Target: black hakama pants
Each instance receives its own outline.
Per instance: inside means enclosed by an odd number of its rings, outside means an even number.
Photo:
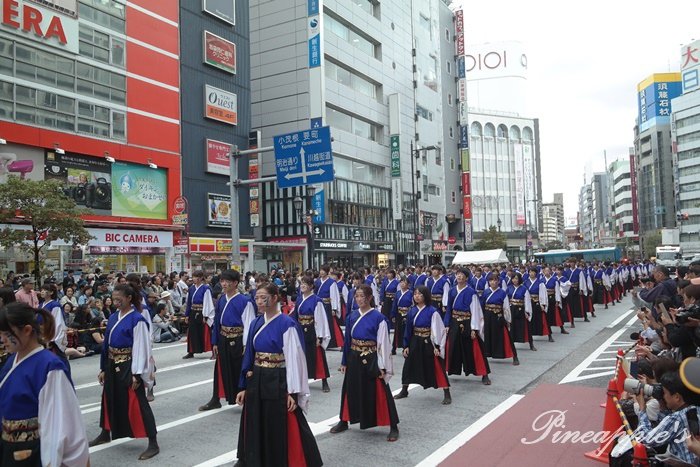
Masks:
[[[491,311],[486,309],[483,311],[484,317],[484,356],[497,359],[501,359],[517,357],[517,353],[506,321],[502,314],[497,315]]]
[[[238,387],[242,366],[244,344],[242,335],[231,339],[220,335],[218,345],[218,354],[215,364],[214,372],[213,393],[212,400],[218,400],[224,397],[230,406],[236,404],[236,397],[239,391]]]
[[[381,310],[382,313],[389,322],[391,322],[391,311],[393,303],[394,298],[392,298],[386,297],[382,305]]]
[[[410,339],[409,344],[409,354],[404,363],[402,374],[402,385],[417,384],[421,385],[424,389],[431,388],[449,388],[444,361],[441,357],[435,356],[434,351],[435,348],[430,337],[421,337],[414,334]]]
[[[343,346],[343,335],[340,326],[339,320],[335,314],[334,314],[330,303],[323,302],[324,309],[326,313],[327,323],[328,321],[330,332],[330,340],[327,348],[339,348]]]
[[[128,437],[133,438],[151,438],[156,436],[156,425],[153,413],[147,399],[143,380],[136,390],[132,389],[131,359],[118,363],[109,358],[105,372],[102,399],[102,408],[100,418],[100,426],[103,430],[111,432],[112,440]]]
[[[487,360],[485,356],[484,343],[477,331],[475,340],[471,338],[471,319],[458,321],[453,318],[449,324],[445,353],[447,371],[449,375],[460,375],[463,371],[466,376],[472,374],[478,376],[487,376],[490,372],[490,368]]]
[[[593,288],[593,294],[592,299],[594,304],[607,304],[607,301],[605,292],[605,288],[603,284],[594,283]]]
[[[305,347],[305,354],[307,366],[308,378],[317,380],[330,378],[330,376],[325,349],[321,346],[316,344],[318,343],[313,320],[312,322],[301,325],[304,333]]]
[[[562,327],[566,321],[569,321],[567,310],[566,307],[562,308],[557,305],[555,295],[548,295],[548,305],[546,314],[547,316],[547,322],[551,330],[552,327]]]
[[[511,324],[511,336],[513,341],[517,343],[532,343],[532,335],[530,331],[530,323],[527,319],[524,305],[513,305],[512,302],[510,306],[512,319]]]
[[[287,388],[285,368],[265,368],[254,365],[252,377],[248,378],[244,405],[241,418],[238,441],[238,459],[244,461],[247,467],[321,466],[323,464],[315,438],[301,409],[297,407],[293,413],[287,412]]]
[[[551,332],[547,319],[545,312],[542,309],[539,302],[531,301],[532,313],[532,317],[530,323],[530,332],[531,336],[549,336]]]
[[[583,303],[584,297],[581,296],[578,288],[574,289],[572,286],[566,299],[568,304],[573,318],[587,318],[587,317]]]
[[[351,424],[360,423],[360,429],[365,429],[380,426],[398,426],[399,420],[394,399],[389,386],[382,377],[378,364],[376,351],[361,355],[361,351],[351,350],[347,354],[347,365],[341,392],[340,420]]]
[[[197,354],[211,351],[211,330],[204,317],[201,311],[192,310],[188,319],[187,342],[187,349],[188,353]]]
[[[439,299],[432,299],[431,304],[435,309],[439,311],[441,318],[444,318],[445,314],[445,312],[442,301],[442,297],[441,295]],[[433,296],[436,297],[438,296]]]
[[[396,318],[396,321],[392,324],[394,324],[394,330],[392,350],[394,351],[398,348],[404,348],[403,341],[405,332],[406,322],[406,315],[402,315],[399,313]]]

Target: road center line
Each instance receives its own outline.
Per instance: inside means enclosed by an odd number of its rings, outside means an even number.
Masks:
[[[159,374],[180,369],[202,364],[210,363],[214,363],[214,360],[206,359],[208,360],[199,360],[192,362],[175,365],[170,367],[158,368],[155,374],[156,378],[157,378]],[[96,382],[83,384],[81,385],[75,386],[75,390],[83,389],[92,387],[99,386],[99,382],[95,381]]]

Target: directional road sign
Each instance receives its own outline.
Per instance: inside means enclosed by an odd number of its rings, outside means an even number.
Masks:
[[[274,147],[278,188],[286,188],[328,182],[334,180],[333,160],[332,156],[330,127],[327,126],[288,134],[274,136]]]

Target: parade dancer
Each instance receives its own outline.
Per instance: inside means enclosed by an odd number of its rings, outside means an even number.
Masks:
[[[338,433],[347,430],[349,424],[360,423],[360,428],[365,429],[377,426],[391,426],[387,441],[396,441],[399,436],[398,424],[399,420],[395,405],[388,382],[393,374],[393,364],[390,352],[391,347],[387,322],[381,313],[371,306],[372,288],[363,283],[358,289],[355,296],[360,309],[349,316],[345,334],[345,342],[340,370],[344,375],[341,397],[340,420],[329,432]]]
[[[557,269],[556,274],[558,285],[561,297],[560,308],[562,315],[562,320],[565,322],[570,322],[570,327],[575,329],[575,324],[568,297],[570,292],[571,286],[570,282],[564,273],[564,268],[560,266]]]
[[[460,375],[463,371],[466,376],[472,374],[482,377],[482,383],[486,385],[492,384],[489,377],[490,368],[484,352],[484,343],[482,339],[484,318],[478,295],[468,284],[469,270],[461,269],[456,272],[456,286],[451,288],[444,322],[448,330],[445,357],[448,374],[453,375]]]
[[[609,297],[609,290],[611,286],[610,280],[606,272],[596,263],[593,268],[592,278],[593,292],[592,299],[594,304],[604,304],[606,310],[608,309]]]
[[[572,267],[574,268],[569,271],[565,271],[564,277],[570,282],[570,290],[567,298],[567,302],[573,318],[584,318],[584,322],[590,322],[585,312],[583,301],[587,288],[585,278],[582,271],[577,267],[575,262],[572,261]]]
[[[509,329],[511,318],[511,313],[509,301],[506,292],[499,287],[499,278],[494,275],[489,283],[489,287],[485,290],[484,294],[481,298],[482,307],[484,314],[484,356],[498,359],[513,358],[513,365],[520,365],[515,347]]]
[[[343,342],[343,337],[339,322],[340,304],[340,297],[337,286],[335,281],[328,276],[330,269],[328,265],[322,265],[319,271],[319,278],[314,281],[314,293],[321,298],[326,314],[328,323],[331,333],[328,348],[338,348],[342,346]]]
[[[547,322],[550,328],[556,326],[560,328],[561,334],[569,334],[569,332],[565,330],[564,325],[566,318],[566,310],[561,306],[562,300],[561,290],[557,276],[551,274],[551,267],[545,267],[543,271],[543,281],[546,287],[547,299],[547,306],[546,310],[547,318]]]
[[[530,322],[532,318],[532,312],[530,295],[526,286],[522,284],[522,277],[519,272],[514,274],[511,284],[506,291],[510,307],[511,314],[510,331],[512,339],[514,343],[528,343],[531,351],[536,351],[530,330]]]
[[[301,279],[300,290],[302,295],[297,299],[293,313],[293,317],[299,322],[303,331],[307,371],[310,378],[316,380],[321,379],[323,392],[331,392],[327,380],[330,376],[326,354],[326,349],[330,340],[330,330],[322,299],[314,294],[314,282],[308,275]]]
[[[531,336],[547,336],[549,342],[554,342],[549,324],[547,318],[547,309],[548,305],[547,290],[545,283],[541,278],[537,268],[531,267],[529,270],[529,277],[524,280],[524,285],[527,289],[530,296],[532,317],[530,323],[530,332]]]
[[[430,291],[432,299],[431,303],[440,313],[441,317],[444,317],[446,307],[449,294],[450,286],[446,276],[443,275],[444,270],[443,266],[436,264],[431,267],[432,276],[427,280],[426,285]]]
[[[215,360],[212,397],[208,403],[200,407],[198,411],[204,411],[221,408],[220,398],[224,398],[230,406],[236,403],[236,397],[240,389],[238,385],[241,372],[244,348],[251,322],[255,319],[255,311],[247,295],[239,293],[240,273],[234,270],[226,270],[221,273],[220,280],[223,292],[216,304],[216,310],[211,339],[213,356]]]
[[[595,312],[593,301],[593,294],[592,269],[588,268],[585,262],[581,262],[579,266],[585,279],[586,287],[586,292],[582,294],[583,300],[583,305],[584,313],[590,313],[591,317],[596,317]]]
[[[413,294],[409,287],[408,279],[404,277],[400,279],[399,288],[393,301],[391,315],[391,319],[394,329],[394,335],[392,341],[392,355],[395,355],[397,347],[403,348],[403,338],[405,330],[407,315],[410,308],[413,304]]]
[[[336,282],[336,286],[338,290],[339,294],[340,302],[340,316],[339,321],[341,325],[344,325],[348,313],[347,309],[349,289],[345,282],[344,277],[337,271],[331,271],[331,278]]]
[[[110,315],[104,337],[98,382],[103,385],[100,424],[102,430],[99,436],[89,443],[91,447],[109,442],[113,439],[128,437],[133,438],[148,438],[149,442],[146,450],[140,455],[139,461],[151,458],[160,452],[156,437],[156,426],[154,416],[146,397],[145,385],[150,379],[151,363],[151,342],[148,326],[140,311],[141,296],[129,284],[119,284],[114,289],[112,296],[113,302],[118,311]]]
[[[425,285],[428,279],[428,275],[424,271],[424,267],[421,263],[417,263],[415,267],[415,276],[413,280],[410,284],[411,286],[411,290],[415,290],[419,286]]]
[[[430,291],[424,286],[419,286],[413,294],[415,304],[408,313],[403,341],[403,355],[405,359],[402,374],[402,389],[393,399],[400,399],[408,397],[408,384],[419,384],[425,389],[431,387],[437,389],[442,387],[444,394],[442,405],[451,405],[451,397],[444,363],[446,335],[446,330],[440,314],[434,307],[430,305],[431,297]]]
[[[399,285],[399,281],[396,277],[396,271],[392,269],[387,272],[387,277],[382,282],[380,289],[380,300],[382,313],[389,321],[391,318],[391,312],[394,299]]]
[[[185,321],[188,325],[187,336],[187,353],[182,359],[189,359],[194,357],[194,354],[202,353],[211,351],[211,326],[213,323],[215,315],[215,310],[210,287],[205,284],[205,278],[203,270],[198,270],[193,273],[193,285],[188,289],[185,316]]]
[[[374,302],[372,306],[379,306],[380,302],[379,289],[376,282],[376,278],[372,271],[369,267],[365,267],[364,270],[365,277],[364,280],[364,284],[370,286],[372,290],[372,295]]]
[[[300,326],[293,318],[279,311],[280,292],[276,285],[268,283],[257,288],[255,300],[261,313],[251,324],[248,334],[239,386],[242,390],[237,395],[237,403],[243,406],[240,422],[236,467],[259,466],[270,467],[303,466],[315,467],[323,465],[316,441],[304,414],[307,409],[309,395],[308,376]]]
[[[66,364],[70,377],[70,365],[67,357],[65,353],[68,344],[67,335],[67,327],[65,323],[62,308],[57,298],[57,286],[50,284],[45,284],[41,287],[40,294],[42,301],[41,308],[45,309],[53,316],[55,329],[54,328],[53,339],[48,344],[47,348]]]
[[[51,313],[45,309],[36,310],[27,304],[15,302],[0,308],[0,341],[3,347],[10,355],[0,374],[0,412],[2,420],[2,436],[0,442],[0,465],[5,467],[36,466],[52,466],[83,467],[89,464],[89,453],[87,439],[78,401],[65,363],[49,350],[45,350],[42,343],[53,341],[55,326]]]

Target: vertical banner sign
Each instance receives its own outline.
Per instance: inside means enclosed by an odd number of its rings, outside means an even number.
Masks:
[[[521,226],[525,225],[525,204],[524,185],[523,162],[523,145],[518,143],[514,144],[515,170],[515,186],[517,195],[516,198],[516,219],[517,225]]]
[[[400,152],[400,139],[399,135],[392,135],[390,138],[391,164],[392,190],[392,214],[394,220],[402,220],[402,215],[403,204],[402,201],[403,193],[401,179]]]
[[[323,183],[316,185],[316,191],[312,200],[312,209],[317,212],[313,219],[313,224],[321,224],[325,223],[325,192]]]
[[[464,31],[463,10],[458,10],[455,15],[456,19],[456,55],[461,56],[465,55]]]
[[[309,68],[320,67],[322,58],[321,53],[321,45],[319,7],[320,0],[308,0],[308,41],[309,63]]]
[[[633,231],[636,236],[639,232],[638,205],[637,190],[637,178],[635,162],[635,158],[632,154],[630,157],[630,184],[632,203],[633,225]]]
[[[473,244],[473,238],[472,231],[473,233],[472,224],[472,220],[464,219],[465,245],[469,245]]]
[[[260,227],[260,206],[259,191],[260,189],[258,184],[251,184],[249,187],[249,191],[250,225],[252,227]],[[256,153],[250,155],[248,162],[249,175],[248,178],[250,180],[259,178],[259,169],[258,154]],[[261,134],[260,130],[256,130],[249,132],[249,141],[248,145],[249,149],[255,149],[259,147],[261,139]]]
[[[324,96],[325,82],[323,56],[324,52],[323,39],[321,35],[323,30],[323,17],[322,13],[323,9],[322,0],[307,0],[307,34],[309,78],[309,107],[310,129],[317,129],[322,127],[325,115],[325,100]]]
[[[527,213],[527,218],[532,220],[529,223],[537,225],[537,204],[529,201],[535,199],[535,186],[532,151],[532,147],[528,144],[522,144],[523,160],[523,165],[524,183],[525,187],[524,191],[525,201],[525,209]]]

